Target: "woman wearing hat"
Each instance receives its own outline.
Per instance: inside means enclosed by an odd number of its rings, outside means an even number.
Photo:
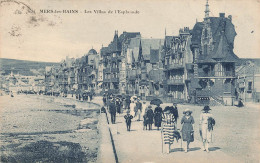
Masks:
[[[194,134],[193,136],[194,132],[194,123],[195,123],[194,119],[191,115],[192,111],[189,109],[185,109],[183,113],[184,115],[181,121],[182,127],[182,131],[181,129],[183,141],[187,143],[185,144],[184,145],[184,149],[186,153],[188,151],[190,142],[193,142],[194,140]]]
[[[200,134],[202,138],[203,146],[202,150],[209,152],[208,148],[210,141],[211,143],[212,135],[213,125],[215,124],[215,120],[212,118],[212,114],[209,113],[210,109],[211,110],[209,106],[205,106],[202,110],[202,112],[200,116]],[[214,120],[214,124],[212,124],[212,121],[208,121],[213,119]]]

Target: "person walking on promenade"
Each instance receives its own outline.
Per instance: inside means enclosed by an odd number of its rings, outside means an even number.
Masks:
[[[142,108],[142,114],[141,112],[142,117],[145,115],[147,107],[146,101],[143,101]]]
[[[127,130],[128,131],[130,131],[131,125],[131,121],[133,118],[133,116],[131,115],[129,110],[127,110],[127,113],[124,117],[126,122]]]
[[[137,121],[140,121],[141,111],[142,113],[142,102],[141,104],[140,99],[137,99],[136,107],[137,109],[137,117],[138,117]]]
[[[117,98],[116,101],[116,109],[118,114],[121,114],[121,102],[119,98]]]
[[[116,118],[116,108],[115,103],[113,99],[111,99],[110,102],[109,106],[109,110],[111,117],[111,123],[114,124],[115,124]]]
[[[158,131],[159,129],[159,127],[161,127],[162,118],[163,112],[161,106],[160,108],[160,104],[158,104],[154,111],[154,119],[155,125],[157,128]]]
[[[182,128],[181,133],[182,131],[182,137],[184,142],[186,142],[186,144],[184,144],[184,147],[185,153],[188,151],[190,142],[193,142],[194,140],[194,124],[195,122],[193,117],[191,116],[192,112],[190,109],[185,109],[183,113],[184,115],[181,120]]]
[[[130,106],[131,102],[130,98],[127,97],[126,100],[126,108],[129,109],[130,109]],[[131,114],[131,113],[130,112],[130,114]]]
[[[152,106],[150,105],[149,105],[146,113],[147,119],[147,123],[150,131],[151,129],[152,131],[152,127],[154,115],[152,108],[151,110]]]
[[[175,126],[176,121],[174,117],[174,116],[171,111],[171,107],[170,106],[166,106],[163,112],[162,127],[162,151],[164,152],[165,147],[166,149],[166,153],[170,153],[171,145],[173,144],[174,140],[175,133],[173,132],[177,132],[176,135],[176,137],[177,141],[180,137],[180,135],[176,130]]]
[[[178,121],[179,115],[177,105],[177,103],[173,103],[173,110],[172,108],[171,112],[174,116],[176,123],[177,125],[177,119]]]
[[[213,127],[215,124],[215,120],[213,118],[212,114],[208,112],[211,110],[209,106],[205,106],[202,110],[202,112],[200,116],[199,131],[202,138],[203,146],[202,150],[209,152],[208,146],[209,148],[209,143],[212,142],[212,135]]]
[[[126,105],[126,99],[124,98],[122,98],[122,102],[123,110],[126,110],[127,106]]]
[[[130,113],[134,118],[135,114],[135,107],[136,105],[133,100],[130,105]]]
[[[103,96],[103,102],[104,106],[108,105],[106,104],[107,100],[105,93]]]

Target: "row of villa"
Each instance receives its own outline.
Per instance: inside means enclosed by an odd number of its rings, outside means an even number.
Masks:
[[[178,36],[170,36],[165,33],[165,39],[143,39],[140,32],[124,32],[120,35],[115,30],[114,38],[108,46],[101,48],[99,52],[92,48],[87,54],[80,58],[67,58],[61,63],[59,67],[50,67],[46,68],[45,81],[45,91],[51,93],[60,93],[64,95],[70,94],[79,95],[86,93],[91,93],[102,94],[106,92],[115,94],[128,95],[136,95],[143,99],[149,100],[156,97],[168,102],[212,103],[220,103],[226,105],[234,105],[234,102],[241,96],[245,96],[246,92],[246,87],[242,88],[237,83],[236,66],[240,63],[240,59],[233,53],[234,45],[234,41],[236,34],[234,26],[232,23],[232,16],[225,17],[225,13],[220,13],[218,17],[209,17],[209,5],[206,3],[204,22],[196,22],[192,30],[187,27],[180,29]],[[251,84],[251,89],[257,87]]]

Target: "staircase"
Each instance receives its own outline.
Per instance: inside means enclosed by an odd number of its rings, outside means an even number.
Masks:
[[[211,96],[210,99],[210,106],[223,106],[224,104],[224,103],[221,97],[217,96]]]

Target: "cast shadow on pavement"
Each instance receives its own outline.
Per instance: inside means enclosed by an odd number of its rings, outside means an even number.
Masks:
[[[195,148],[190,148],[189,151],[194,151],[202,149],[199,147],[193,147]]]
[[[172,148],[170,152],[173,152],[184,151],[183,148],[174,148],[173,150]]]
[[[209,151],[215,151],[221,149],[220,147],[211,147],[210,146]]]

